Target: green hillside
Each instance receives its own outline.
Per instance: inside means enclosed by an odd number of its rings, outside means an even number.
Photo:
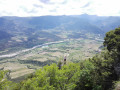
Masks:
[[[120,53],[120,28],[115,29],[107,33],[106,34],[105,38],[104,45],[105,46],[101,53],[94,56],[94,57],[84,60],[79,61],[81,62],[75,63],[70,62],[63,60],[64,61],[59,61],[58,64],[51,64],[49,67],[48,65],[38,70],[36,70],[36,72],[30,75],[24,80],[19,83],[14,83],[10,81],[8,81],[9,79],[9,71],[0,71],[0,89],[3,90],[110,90],[112,89],[119,90],[120,86],[119,87],[119,75]],[[117,81],[118,79],[118,82],[115,81]]]

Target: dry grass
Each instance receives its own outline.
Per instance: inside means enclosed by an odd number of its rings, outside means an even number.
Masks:
[[[15,71],[20,69],[23,68],[27,68],[27,66],[25,66],[19,63],[8,63],[10,62],[6,63],[3,65],[5,71],[6,70]]]
[[[32,73],[36,70],[30,69],[25,68],[21,70],[19,70],[15,72],[10,73],[10,75],[11,79],[20,78],[18,77],[24,76],[28,74]]]
[[[55,52],[50,54],[53,56],[55,56],[59,57],[63,55],[63,53],[59,52]]]

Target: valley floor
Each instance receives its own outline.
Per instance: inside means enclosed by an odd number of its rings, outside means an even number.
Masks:
[[[48,43],[41,45],[36,46],[30,49],[28,49],[21,51],[16,52],[18,53],[10,54],[6,55],[6,58],[5,55],[1,55],[0,58],[0,69],[9,70],[10,72],[10,79],[17,82],[23,79],[27,74],[34,73],[35,70],[40,68],[48,64],[49,66],[52,63],[57,63],[59,61],[63,60],[66,55],[67,59],[67,62],[80,62],[78,61],[93,57],[95,54],[100,52],[101,51],[102,41],[100,40],[93,39],[87,38],[89,39],[80,38],[78,39],[69,39],[62,41]]]

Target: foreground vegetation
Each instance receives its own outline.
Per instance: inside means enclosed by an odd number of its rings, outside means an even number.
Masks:
[[[66,64],[65,62],[60,62],[57,64],[51,64],[49,67],[48,65],[38,70],[33,74],[30,75],[24,80],[19,83],[14,83],[10,81],[7,81],[8,75],[7,77],[8,73],[7,71],[1,71],[0,78],[0,89],[3,90],[110,90],[114,88],[116,89],[114,90],[119,90],[119,80],[118,82],[120,74],[119,70],[120,58],[120,28],[118,28],[114,30],[107,33],[105,38],[104,45],[105,47],[103,51],[99,54],[90,59],[82,60],[78,63],[72,63],[70,62]]]
[[[106,55],[103,55],[108,53],[103,53],[105,54],[98,55],[94,57],[91,59],[82,61],[79,63],[69,63],[65,65],[60,69],[59,68],[56,64],[53,64],[49,66],[45,66],[41,69],[37,70],[34,74],[32,74],[25,80],[19,83],[14,85],[14,87],[11,87],[13,83],[9,81],[3,80],[1,78],[1,86],[4,87],[0,89],[6,89],[11,88],[14,90],[14,89],[23,90],[74,90],[72,89],[79,90],[102,90],[103,88],[107,88],[106,83],[109,84],[108,77],[113,73],[111,72],[112,64],[113,59],[106,57]],[[104,57],[105,58],[109,59],[108,60],[104,60]],[[102,57],[103,59],[101,59],[101,55]],[[111,80],[110,81],[111,83]]]

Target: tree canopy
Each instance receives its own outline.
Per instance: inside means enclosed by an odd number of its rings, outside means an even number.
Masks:
[[[116,50],[118,51],[116,52],[120,52],[120,27],[118,28],[117,28],[114,30],[110,31],[106,33],[106,37],[104,38],[105,42],[104,40],[104,46],[106,46],[109,51]]]

